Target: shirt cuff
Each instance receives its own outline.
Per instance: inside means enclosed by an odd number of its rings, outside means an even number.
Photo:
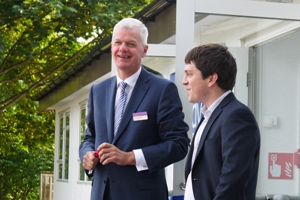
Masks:
[[[148,170],[148,167],[143,153],[141,149],[136,149],[138,150],[133,150],[133,152],[135,156],[136,163],[136,167],[137,171],[141,171]]]

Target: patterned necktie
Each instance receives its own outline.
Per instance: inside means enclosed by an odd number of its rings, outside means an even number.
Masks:
[[[120,93],[120,97],[117,103],[115,110],[114,127],[114,135],[115,135],[117,131],[123,114],[126,100],[127,95],[126,94],[125,89],[127,85],[125,82],[120,82],[120,88],[121,92]]]

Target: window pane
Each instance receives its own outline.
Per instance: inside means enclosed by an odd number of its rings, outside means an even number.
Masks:
[[[85,130],[86,125],[85,122],[86,110],[85,108],[81,110],[81,119],[80,134],[80,141],[83,142]]]
[[[58,167],[59,171],[58,175],[58,179],[62,179],[62,170],[63,172],[62,168],[62,164],[59,164]]]
[[[70,120],[69,113],[68,111],[66,114],[66,127],[70,126],[69,125]]]
[[[157,71],[159,74],[159,76],[161,76],[165,78],[170,80],[170,76],[175,72],[175,58],[171,57],[147,57],[142,60],[142,64],[147,67],[153,70],[154,70],[154,75]]]
[[[66,144],[65,151],[65,168],[64,166],[65,172],[65,179],[68,179],[68,173],[69,167],[68,169],[69,161],[69,130],[66,131],[66,135],[65,146]]]
[[[79,180],[84,181],[85,179],[85,172],[83,167],[81,163],[79,163],[80,174],[79,175]]]
[[[59,133],[59,159],[62,159],[63,143],[63,118],[60,118],[60,123],[59,125],[60,129],[59,127],[60,132]]]

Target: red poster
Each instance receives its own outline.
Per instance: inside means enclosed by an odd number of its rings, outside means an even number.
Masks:
[[[293,157],[294,157],[293,153],[269,153],[268,166],[268,179],[293,179],[293,166],[294,162]]]

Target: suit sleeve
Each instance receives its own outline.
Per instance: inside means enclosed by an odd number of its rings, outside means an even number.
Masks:
[[[187,133],[189,127],[184,121],[184,115],[182,111],[182,106],[181,101],[179,97],[176,85],[170,81],[163,89],[159,98],[157,114],[158,133],[162,141],[161,143],[143,148],[142,149],[150,172],[159,169],[163,168],[171,164],[181,160],[187,155],[189,139]]]
[[[222,141],[221,143],[222,147],[222,158],[223,162],[221,174],[220,178],[220,182],[216,189],[216,195],[214,200],[219,199],[240,199],[244,194],[239,194],[247,188],[249,180],[253,178],[257,173],[256,169],[259,152],[259,147],[260,143],[259,136],[259,130],[255,119],[253,115],[249,109],[238,109],[233,112],[227,116],[225,120],[221,129],[222,135],[221,133]]]
[[[79,151],[79,156],[82,164],[83,161],[83,158],[88,151],[95,151],[95,146],[94,148],[95,142],[95,132],[93,108],[93,86],[92,86],[88,100],[87,110],[86,121],[87,127],[85,131],[84,141],[80,144]],[[88,174],[88,172],[86,169],[86,173],[89,175],[87,176],[91,176],[91,174]]]

